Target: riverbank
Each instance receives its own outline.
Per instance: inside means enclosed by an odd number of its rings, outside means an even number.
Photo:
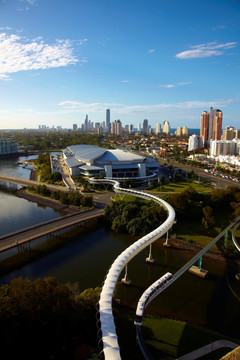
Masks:
[[[29,201],[35,202],[44,207],[50,207],[64,215],[76,213],[80,210],[75,207],[70,205],[62,205],[59,201],[47,198],[32,194],[23,189],[18,189],[15,194],[19,197],[23,198]],[[184,239],[177,238],[169,241],[169,246],[175,249],[188,252],[192,252],[194,255],[201,251],[203,247],[199,244],[195,243],[196,244],[191,244]],[[234,265],[240,265],[240,261],[239,257],[234,256],[232,257],[224,255],[221,251],[215,251],[210,249],[203,257],[211,259],[218,262]],[[160,239],[161,247],[166,239]]]
[[[14,193],[17,197],[26,199],[26,200],[34,202],[41,206],[46,207],[50,207],[64,215],[71,214],[78,212],[80,210],[75,207],[74,206],[61,204],[59,201],[51,199],[47,199],[47,198],[32,194],[29,193],[25,190],[21,188]]]
[[[209,251],[204,254],[204,257],[207,258],[211,259],[215,261],[224,263],[232,265],[240,265],[240,258],[235,256],[232,257],[224,255],[222,252],[209,249]],[[194,255],[201,251],[204,248],[198,244],[190,244],[185,241],[187,240],[177,238],[173,240],[175,241],[169,241],[169,247],[179,250],[187,252],[192,252],[195,254]],[[161,243],[164,244],[162,243],[166,240],[162,240]]]

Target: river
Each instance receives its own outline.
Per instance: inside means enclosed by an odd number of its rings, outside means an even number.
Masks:
[[[240,321],[240,284],[235,278],[235,274],[240,271],[238,266],[228,266],[210,259],[203,258],[203,267],[209,271],[205,279],[198,278],[193,275],[186,273],[151,303],[148,310],[169,317],[182,319],[212,328],[240,339],[240,330],[238,325]],[[84,234],[72,235],[54,251],[1,277],[0,283],[5,283],[18,276],[27,277],[31,279],[47,276],[55,276],[59,282],[78,282],[81,290],[91,287],[101,286],[108,269],[115,258],[137,238],[105,231],[102,227]],[[127,286],[119,282],[116,287],[115,296],[125,303],[134,307],[142,293],[146,288],[159,277],[168,271],[174,273],[184,265],[193,255],[189,252],[163,247],[160,240],[153,245],[153,256],[156,262],[151,266],[144,261],[149,252],[145,249],[129,263],[128,268],[129,277],[132,281],[132,286]],[[0,235],[62,215],[49,208],[43,208],[34,203],[15,197],[10,188],[5,185],[0,191]],[[0,173],[11,176],[29,178],[30,170],[16,166],[16,162],[24,158],[0,160]],[[10,261],[11,252],[0,256],[0,270],[4,262]],[[37,251],[40,241],[35,241],[31,246]]]

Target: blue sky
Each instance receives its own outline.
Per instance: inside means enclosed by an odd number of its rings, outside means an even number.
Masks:
[[[111,120],[120,119],[123,124],[137,124],[147,118],[152,126],[165,120],[169,121],[172,128],[185,125],[191,128],[200,128],[200,114],[211,106],[223,110],[223,127],[230,125],[240,128],[240,0],[77,0],[0,0],[0,129],[23,128],[36,128],[41,124],[71,128],[74,123],[81,125],[87,113],[92,122],[101,122],[105,120],[105,109],[111,108]]]

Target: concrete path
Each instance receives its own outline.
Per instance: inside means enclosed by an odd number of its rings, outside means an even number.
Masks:
[[[238,347],[239,347],[239,345],[235,343],[225,340],[219,340],[212,343],[202,347],[198,349],[180,357],[176,360],[194,360],[199,358],[218,349],[223,348],[227,348],[234,349]]]

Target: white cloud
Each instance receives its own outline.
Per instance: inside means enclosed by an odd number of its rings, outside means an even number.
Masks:
[[[68,40],[56,40],[56,43],[52,45],[44,43],[40,38],[32,40],[28,40],[23,37],[14,34],[8,35],[5,33],[0,33],[0,79],[7,79],[9,74],[21,71],[45,69],[66,66],[79,62],[85,62],[88,60],[84,59],[80,60],[76,58],[73,53],[74,50],[72,41]],[[87,39],[81,40],[80,44],[87,41]]]
[[[130,115],[136,113],[142,113],[151,114],[163,109],[207,109],[211,107],[217,108],[221,108],[233,103],[238,102],[240,99],[222,99],[224,100],[206,101],[189,101],[174,103],[164,103],[148,105],[130,105],[114,103],[85,103],[80,101],[76,101],[68,100],[60,102],[58,105],[63,108],[63,112],[77,112],[85,114],[88,113],[104,113],[108,107],[113,111],[115,115],[121,115],[126,114]]]
[[[131,81],[127,80],[122,80],[119,82],[125,83],[129,83]]]
[[[181,59],[202,58],[214,56],[219,56],[224,54],[224,50],[227,50],[233,48],[237,46],[237,42],[231,42],[220,44],[216,42],[208,42],[210,43],[196,45],[189,47],[192,49],[190,50],[184,51],[177,54],[174,56],[180,59]]]
[[[149,48],[148,53],[152,53],[156,52],[156,49],[152,48],[154,49],[150,49]]]
[[[193,82],[187,81],[189,82],[179,82],[175,84],[168,84],[160,85],[157,87],[169,88],[173,88],[177,87],[191,84]]]
[[[213,32],[214,31],[225,29],[228,27],[224,25],[217,25],[217,26],[212,28]]]

